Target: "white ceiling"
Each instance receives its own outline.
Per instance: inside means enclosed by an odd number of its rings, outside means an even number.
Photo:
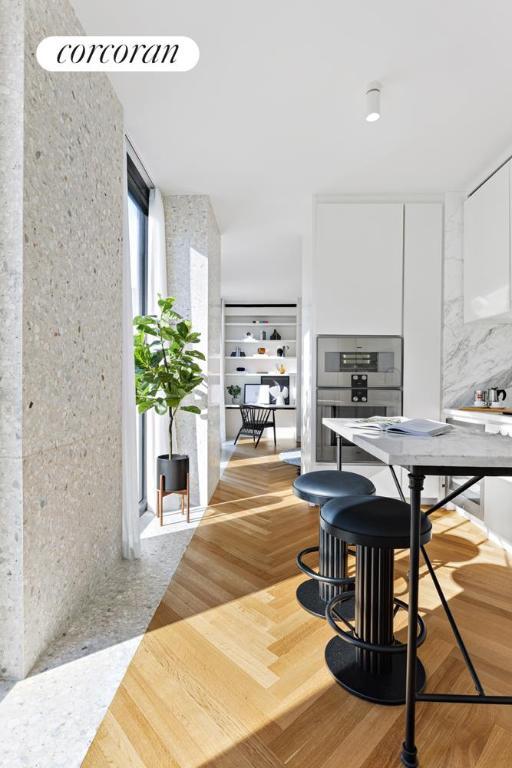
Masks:
[[[512,142],[511,57],[512,2],[503,0],[490,4],[481,0],[364,0],[323,0],[315,3],[310,0],[145,0],[72,0],[87,33],[144,34],[184,34],[196,39],[202,55],[194,71],[180,74],[119,74],[111,77],[125,109],[126,128],[156,184],[166,193],[209,193],[223,234],[224,275],[240,264],[269,271],[279,259],[295,290],[306,209],[312,193],[430,192],[461,188]],[[382,120],[370,125],[364,121],[364,86],[376,78],[383,83]]]

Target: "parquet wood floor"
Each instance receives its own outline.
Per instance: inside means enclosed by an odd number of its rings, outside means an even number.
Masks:
[[[294,468],[282,464],[270,443],[262,441],[256,452],[249,442],[239,445],[137,651],[84,761],[85,768],[396,768],[403,734],[403,708],[375,706],[353,697],[333,682],[324,664],[323,651],[332,633],[324,621],[308,616],[295,602],[295,591],[302,578],[293,562],[297,551],[317,540],[318,512],[291,495]],[[512,568],[507,554],[487,540],[479,529],[455,513],[442,511],[435,518],[435,536],[428,549],[488,693],[512,692]],[[510,768],[512,764],[512,707],[423,704],[418,706],[418,743],[422,768]],[[471,682],[454,642],[430,579],[422,570],[419,604],[427,622],[428,637],[420,653],[429,675],[428,689],[473,693]],[[406,596],[406,554],[397,552],[395,592]]]

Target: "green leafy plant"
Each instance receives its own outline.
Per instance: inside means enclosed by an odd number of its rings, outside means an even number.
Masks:
[[[136,329],[134,340],[136,403],[141,414],[153,408],[160,415],[169,414],[169,458],[173,458],[173,426],[178,411],[185,411],[197,414],[201,414],[201,409],[194,405],[182,405],[183,400],[195,390],[204,380],[204,374],[197,360],[205,360],[203,353],[190,347],[200,342],[200,333],[192,331],[191,322],[182,318],[174,309],[175,297],[159,298],[158,303],[160,315],[147,315],[135,317],[133,322]]]
[[[240,396],[241,392],[241,389],[239,385],[231,385],[227,387],[227,391],[230,396],[234,399],[236,399]]]

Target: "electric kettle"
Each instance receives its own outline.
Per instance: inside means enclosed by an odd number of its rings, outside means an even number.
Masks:
[[[499,407],[499,402],[505,400],[506,396],[506,391],[502,389],[496,388],[490,388],[487,392],[487,404],[491,407]]]

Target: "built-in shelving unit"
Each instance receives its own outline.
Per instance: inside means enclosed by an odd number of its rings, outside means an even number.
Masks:
[[[296,427],[295,412],[297,404],[298,378],[300,351],[300,337],[296,304],[269,305],[225,302],[223,306],[223,345],[224,349],[223,382],[226,439],[233,438],[238,429],[240,420],[239,404],[233,404],[231,397],[227,392],[227,387],[232,384],[238,384],[241,389],[240,403],[244,401],[244,386],[248,383],[261,383],[261,376],[289,376],[289,404],[277,413],[278,432],[290,436]],[[269,338],[276,333],[282,338],[276,339]],[[284,350],[284,354],[278,354],[278,350]],[[241,366],[244,371],[237,371]],[[259,348],[265,352],[257,352]]]

